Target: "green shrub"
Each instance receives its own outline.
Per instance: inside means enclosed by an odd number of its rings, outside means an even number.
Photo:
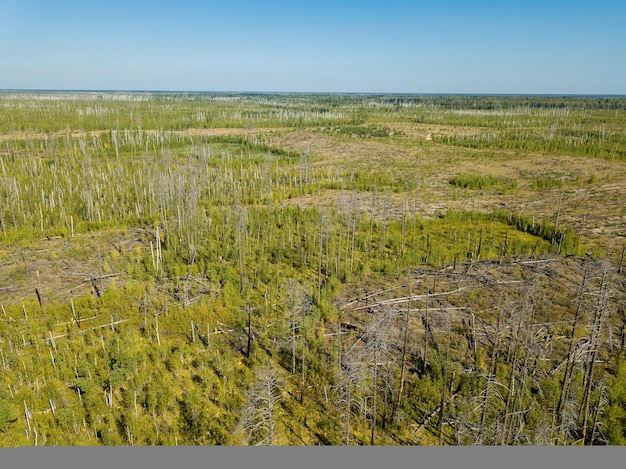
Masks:
[[[560,179],[555,177],[541,177],[534,180],[532,184],[532,188],[535,189],[559,188],[564,186],[564,182]]]
[[[480,190],[502,184],[502,181],[498,178],[487,175],[467,174],[463,174],[449,179],[449,183],[457,187],[467,189]]]

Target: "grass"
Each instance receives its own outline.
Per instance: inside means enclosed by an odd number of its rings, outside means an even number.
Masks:
[[[554,417],[563,370],[554,364],[566,363],[575,305],[582,300],[583,319],[573,335],[596,341],[606,367],[593,372],[594,387],[615,379],[621,353],[616,344],[622,322],[616,305],[623,304],[623,280],[616,271],[624,239],[625,175],[622,158],[626,106],[621,99],[534,97],[391,96],[80,93],[0,93],[0,346],[3,370],[0,389],[0,445],[65,444],[242,444],[267,438],[263,424],[250,433],[245,423],[267,417],[268,399],[256,387],[270,374],[281,382],[272,398],[277,444],[370,444],[373,425],[376,444],[448,444],[501,443],[500,428],[510,428],[507,443],[545,443],[542,427]],[[589,400],[602,424],[611,421],[620,432],[619,409],[605,407],[596,387]],[[484,377],[493,374],[499,383],[515,383],[516,398],[508,400]],[[583,401],[582,373],[571,374],[572,407]],[[456,394],[454,405],[444,402],[444,425],[439,431],[439,405],[443,392]],[[534,414],[524,425],[510,423],[529,408]],[[599,337],[592,337],[594,317],[602,329]],[[477,399],[485,406],[484,418],[475,412]],[[604,296],[603,277],[612,286]],[[605,257],[611,268],[603,275]]]
[[[564,182],[561,178],[553,177],[542,177],[535,179],[532,183],[532,189],[545,189],[560,188],[565,186]]]
[[[449,182],[456,187],[475,190],[480,190],[505,184],[501,179],[489,175],[467,174],[452,177]]]

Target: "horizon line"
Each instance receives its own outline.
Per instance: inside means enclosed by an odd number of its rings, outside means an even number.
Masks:
[[[377,95],[390,96],[472,96],[495,97],[520,97],[525,96],[548,97],[599,97],[626,98],[626,93],[566,93],[516,92],[433,92],[375,91],[285,91],[223,90],[181,90],[121,89],[75,89],[47,88],[0,88],[0,93],[25,93],[29,92],[36,93],[142,93],[169,94],[217,94],[250,95],[256,94],[263,95],[350,95],[373,96]]]

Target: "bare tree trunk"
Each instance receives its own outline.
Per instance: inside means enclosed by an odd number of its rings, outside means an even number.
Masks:
[[[429,324],[428,311],[429,297],[428,290],[426,294],[425,311],[423,317],[424,330],[423,353],[422,370],[422,374],[426,373],[428,354],[428,338]]]
[[[401,257],[404,258],[405,254],[405,245],[406,233],[407,211],[407,201],[405,197],[403,205],[402,220],[402,230],[401,251]]]
[[[559,222],[561,205],[563,192],[562,188],[560,191],[557,209],[555,224],[555,237],[559,229]]]
[[[439,424],[439,445],[442,446],[443,444],[443,426],[445,414],[445,408],[447,389],[447,377],[449,366],[449,350],[451,337],[451,333],[450,312],[448,312],[447,322],[448,330],[448,334],[446,350],[446,357],[445,366],[443,372],[442,395],[440,407]]]
[[[352,234],[351,247],[350,266],[350,270],[351,274],[353,272],[354,264],[355,242],[356,228],[358,222],[357,217],[357,215],[355,210],[353,207],[353,213],[352,215],[353,219]]]
[[[248,304],[247,307],[247,314],[248,318],[247,323],[247,343],[246,354],[246,358],[250,358],[251,340],[251,311],[250,304]]]
[[[383,212],[381,228],[379,244],[379,254],[382,256],[384,252],[384,248],[386,240],[387,224],[387,197],[383,197]]]
[[[345,413],[346,417],[345,426],[345,445],[349,447],[350,441],[350,424],[351,402],[351,394],[350,381],[348,381],[347,386],[347,392]]]
[[[155,316],[155,331],[157,339],[157,342],[159,346],[161,345],[160,338],[158,322],[158,312]]]
[[[340,278],[341,256],[342,245],[341,240],[342,240],[343,222],[343,217],[340,213],[339,220],[339,229],[337,243],[337,251],[336,272],[336,276],[338,280]]]
[[[477,359],[477,345],[475,331],[475,316],[473,312],[471,315],[471,327],[472,331],[471,335],[472,339],[472,344],[474,360],[474,366],[476,365]]]
[[[490,392],[492,377],[495,379],[497,368],[497,364],[496,360],[499,350],[499,341],[500,329],[502,318],[502,299],[501,297],[499,307],[498,316],[491,357],[485,389],[484,396],[484,401],[482,409],[479,431],[479,439],[482,437],[484,430],[488,405],[490,396]]]
[[[377,366],[378,356],[377,349],[376,347],[374,358],[374,367],[373,390],[373,402],[372,417],[371,432],[370,443],[372,446],[375,445],[375,433],[376,429],[377,409],[377,392],[378,370],[378,364]]]
[[[305,387],[305,356],[306,340],[304,336],[304,325],[302,331],[302,336],[301,340],[302,344],[301,369],[301,380],[300,401],[301,406],[303,403]],[[303,320],[304,322],[304,317]]]
[[[318,230],[319,240],[318,263],[318,304],[321,300],[321,288],[322,280],[321,276],[322,266],[323,246],[322,243],[323,239],[323,235],[322,231],[323,225],[322,216],[320,212],[320,186],[318,183],[318,202],[317,200],[318,210],[319,223]]]
[[[296,311],[292,312],[291,325],[291,335],[292,355],[292,375],[295,375],[296,367],[296,323],[295,312]]]
[[[506,445],[508,441],[508,425],[511,418],[510,415],[514,412],[515,406],[514,392],[515,386],[515,369],[517,365],[518,345],[516,342],[513,354],[513,359],[510,365],[510,369],[508,383],[508,389],[505,409],[503,429],[500,441],[500,445]],[[518,328],[517,334],[519,334],[519,326]]]
[[[561,387],[561,391],[556,411],[557,417],[557,426],[560,427],[563,419],[563,411],[570,384],[571,376],[574,366],[574,353],[576,341],[575,336],[575,332],[577,328],[581,314],[584,296],[586,292],[589,270],[585,269],[577,304],[574,320],[570,334],[570,343],[566,366]]]
[[[591,355],[590,362],[587,368],[587,373],[585,379],[586,382],[583,397],[582,409],[583,415],[583,421],[581,425],[582,429],[582,434],[581,441],[583,445],[588,444],[587,437],[587,430],[589,414],[590,402],[590,397],[593,380],[593,376],[594,366],[596,354],[596,350],[593,350]]]
[[[404,333],[403,342],[401,361],[401,367],[400,384],[397,399],[392,409],[391,421],[393,421],[398,407],[400,406],[404,388],[406,368],[406,356],[408,340],[408,333],[410,321],[411,306],[412,288],[410,288],[407,309],[405,317]]]
[[[594,322],[591,330],[590,339],[591,353],[587,367],[587,372],[585,376],[585,381],[582,410],[583,411],[582,434],[582,443],[587,444],[591,443],[587,438],[591,391],[593,382],[593,374],[595,366],[596,357],[600,346],[600,336],[606,313],[609,294],[608,287],[608,263],[605,261],[600,285],[594,318]]]

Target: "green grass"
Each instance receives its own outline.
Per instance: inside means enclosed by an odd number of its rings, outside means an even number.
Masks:
[[[535,179],[532,183],[532,189],[543,189],[560,188],[565,186],[565,182],[561,178],[553,177],[541,177]]]
[[[539,197],[517,188],[528,183],[536,190],[562,187],[563,179],[519,171],[528,152],[562,153],[579,144],[575,156],[608,158],[607,147],[618,157],[623,145],[624,101],[619,99],[527,97],[169,94],[96,94],[0,93],[0,355],[0,445],[235,445],[258,442],[266,433],[245,431],[246,416],[264,408],[257,386],[268,371],[279,379],[275,399],[276,444],[369,444],[374,423],[375,444],[573,443],[581,438],[581,423],[570,421],[572,432],[559,441],[556,410],[570,339],[595,340],[603,365],[594,367],[589,403],[601,425],[614,425],[607,442],[596,432],[588,443],[624,442],[622,351],[619,344],[624,285],[615,268],[604,273],[602,261],[584,254],[586,239],[563,219],[556,227],[554,213],[493,209],[500,197]],[[573,368],[566,409],[583,412],[585,356]],[[519,165],[498,178],[471,166],[459,174],[458,159]],[[454,127],[457,135],[414,138],[409,132],[432,132],[427,128],[410,128],[415,123]],[[314,146],[319,137],[338,153],[300,151],[288,139]],[[587,180],[597,190],[613,166],[605,160]],[[462,205],[448,199],[451,185],[467,193]],[[213,135],[200,129],[240,128],[238,135]],[[441,429],[438,409],[443,394],[456,397],[445,404]],[[458,156],[458,145],[471,148],[481,158]],[[481,211],[467,208],[479,197],[488,200]],[[477,137],[461,137],[463,128],[479,127]],[[580,323],[571,324],[580,302]],[[341,153],[349,146],[361,159]],[[367,153],[391,144],[390,152]],[[253,133],[259,129],[275,129],[277,133]]]
[[[456,187],[467,189],[478,190],[486,189],[495,186],[503,185],[502,179],[487,175],[469,174],[463,174],[461,175],[452,177],[449,182]]]

